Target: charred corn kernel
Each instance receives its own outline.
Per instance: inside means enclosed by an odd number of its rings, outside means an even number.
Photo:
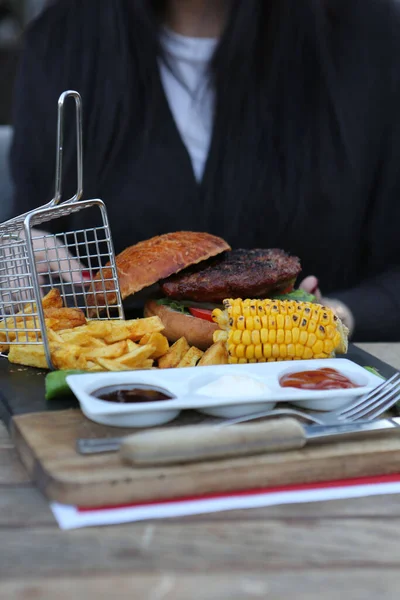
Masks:
[[[300,324],[299,326],[301,330],[307,330],[308,332],[309,320],[309,319],[305,317],[302,317],[300,320]]]
[[[277,331],[276,338],[276,342],[279,344],[283,344],[285,337],[285,333],[283,329],[278,329]]]
[[[245,320],[243,316],[239,316],[236,321],[236,325],[237,329],[242,330],[244,330],[246,325]]]
[[[229,299],[224,301],[225,310],[213,310],[213,319],[221,328],[214,333],[214,341],[221,340],[227,343],[230,364],[240,364],[248,362],[259,362],[330,357],[347,351],[347,329],[329,308],[316,304],[287,301]]]
[[[282,302],[281,302],[279,306],[280,314],[283,315],[287,315],[288,310],[287,309],[287,304]]]
[[[236,355],[236,351],[237,347],[236,344],[232,343],[228,345],[228,352],[230,357],[235,357]]]
[[[257,306],[257,310],[260,317],[261,317],[266,314],[265,313],[263,304],[260,302],[258,302]]]
[[[323,311],[320,313],[319,318],[319,323],[322,325],[327,325],[331,322],[330,321],[329,315],[326,308],[324,307],[322,307]]]

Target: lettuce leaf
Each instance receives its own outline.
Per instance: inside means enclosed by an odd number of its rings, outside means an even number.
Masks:
[[[285,294],[280,294],[272,295],[271,298],[278,300],[291,300],[301,302],[315,302],[317,297],[300,289],[298,289]]]
[[[179,301],[167,298],[162,298],[157,300],[157,304],[166,306],[171,309],[175,311],[183,314],[190,315],[190,314],[186,307],[182,304]]]

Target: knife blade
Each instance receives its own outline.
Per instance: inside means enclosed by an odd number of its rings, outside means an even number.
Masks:
[[[235,425],[225,428],[214,425],[198,425],[140,432],[124,438],[120,446],[120,456],[126,461],[136,466],[151,466],[187,463],[299,449],[303,448],[306,444],[320,444],[366,438],[375,436],[400,434],[400,418],[384,419],[378,421],[349,423],[330,425],[304,425],[294,419],[284,418],[258,423]]]

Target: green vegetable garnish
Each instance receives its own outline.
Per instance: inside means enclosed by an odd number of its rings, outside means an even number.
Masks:
[[[272,299],[281,300],[290,300],[302,302],[315,302],[317,297],[300,289],[298,289],[285,294],[279,294],[270,296]]]
[[[368,366],[363,367],[368,371],[379,377],[384,380],[386,379],[386,378],[382,376],[378,369]]]
[[[158,300],[157,299],[157,304],[167,306],[173,310],[180,313],[189,315],[190,314],[186,307],[177,301],[166,298],[162,298]]]
[[[67,383],[66,378],[68,375],[79,374],[87,373],[87,371],[77,370],[61,370],[57,371],[54,371],[47,374],[45,380],[45,396],[46,400],[53,400],[53,399],[65,396],[72,395],[72,392]]]

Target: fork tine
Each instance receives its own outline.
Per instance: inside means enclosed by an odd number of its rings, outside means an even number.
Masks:
[[[397,378],[388,385],[384,387],[376,394],[372,394],[363,398],[359,405],[347,411],[343,411],[343,415],[340,417],[353,420],[363,418],[372,412],[380,414],[386,410],[384,407],[391,402],[394,404],[400,393],[400,380]]]
[[[369,410],[366,414],[361,417],[369,420],[373,420],[391,408],[395,404],[400,400],[400,387],[396,390],[392,390],[394,391],[385,399],[386,401],[381,403],[379,407],[375,407],[374,406],[375,410]]]
[[[399,379],[400,375],[398,372],[389,379],[385,381],[370,392],[366,395],[359,397],[346,407],[338,413],[338,417],[342,418],[346,418],[351,417],[353,413],[360,408],[368,406],[375,403],[378,399],[382,397],[382,394],[386,394],[387,390],[392,390],[392,385],[396,385]]]
[[[360,418],[364,418],[368,415],[373,414],[380,414],[386,410],[388,406],[392,406],[399,398],[400,394],[400,383],[395,384],[392,388],[383,394],[381,394],[373,403],[368,405],[360,406],[356,414],[353,414],[352,417]]]

